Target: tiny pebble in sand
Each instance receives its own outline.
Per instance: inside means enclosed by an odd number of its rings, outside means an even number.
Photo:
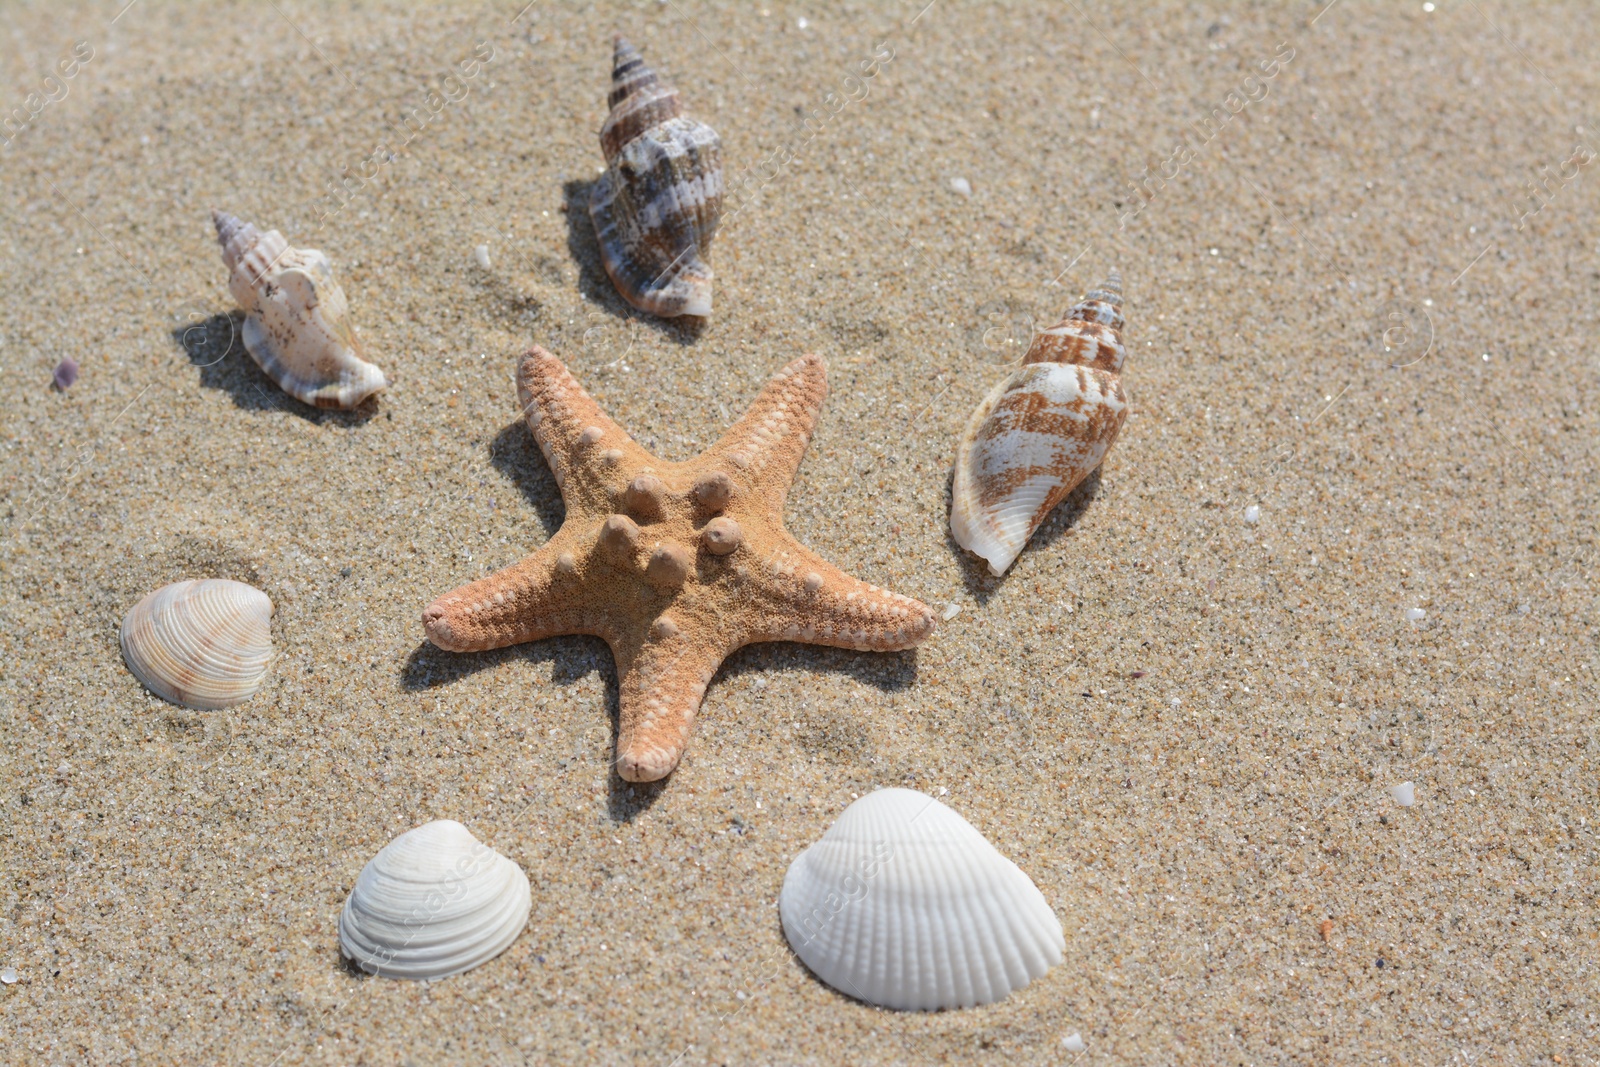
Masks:
[[[1065,1049],[1070,1052],[1077,1053],[1085,1051],[1086,1047],[1085,1043],[1079,1033],[1075,1032],[1064,1038],[1062,1044]]]
[[[7,967],[0,971],[0,981],[7,985],[17,983],[18,978],[16,970],[12,967]]]
[[[1414,805],[1415,800],[1413,783],[1408,781],[1395,786],[1391,787],[1390,792],[1396,803],[1404,807],[1410,807]]]
[[[76,381],[79,375],[79,364],[70,357],[64,357],[58,364],[53,373],[53,383],[58,390],[64,391],[72,386]]]
[[[972,190],[971,186],[967,179],[960,177],[955,177],[950,180],[949,184],[951,189],[958,194],[964,197],[970,197]]]
[[[489,252],[489,247],[485,244],[481,244],[475,247],[474,255],[476,262],[482,269],[487,270],[491,269],[492,263]]]
[[[1423,620],[1427,614],[1425,610],[1417,607],[1405,609],[1404,616],[1407,621],[1416,622]]]
[[[1250,505],[1245,509],[1244,518],[1247,523],[1253,524],[1258,522],[1262,511],[1258,505]]]

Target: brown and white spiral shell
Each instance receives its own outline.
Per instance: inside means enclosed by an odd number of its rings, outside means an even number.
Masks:
[[[638,309],[664,317],[709,315],[712,308],[712,273],[708,252],[720,218],[724,191],[720,139],[709,126],[682,115],[677,91],[645,63],[632,45],[619,36],[615,39],[610,112],[599,136],[608,169],[592,188],[589,206],[604,266],[622,296]]]
[[[1129,407],[1119,379],[1124,358],[1121,278],[1115,271],[1099,288],[1087,294],[1061,321],[1035,338],[1021,366],[998,384],[972,415],[957,450],[950,525],[958,543],[986,560],[993,575],[1003,575],[1051,510],[1099,465],[1121,427]]]
[[[262,685],[272,657],[270,622],[274,607],[266,594],[244,583],[220,578],[174,582],[143,597],[125,616],[119,635],[126,666],[151,692],[168,701],[201,710],[215,710],[239,704],[254,695]]]
[[[224,262],[230,270],[229,289],[248,316],[241,331],[246,349],[265,372],[292,397],[318,407],[351,409],[387,385],[383,371],[362,359],[358,338],[349,318],[346,297],[334,277],[329,260],[320,250],[291,248],[277,230],[264,231],[225,212],[212,211]]]

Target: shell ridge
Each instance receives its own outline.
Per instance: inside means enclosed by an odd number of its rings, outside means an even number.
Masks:
[[[591,187],[589,206],[604,267],[623,297],[638,309],[665,317],[710,315],[713,276],[708,253],[720,216],[724,186],[721,171],[721,140],[710,127],[682,114],[677,90],[653,71],[630,44],[619,37],[615,45],[612,89],[608,98],[609,114],[599,136],[607,166],[604,176]]]

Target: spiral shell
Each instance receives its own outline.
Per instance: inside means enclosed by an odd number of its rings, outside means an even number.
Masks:
[[[993,1002],[1024,986],[1062,960],[1065,944],[1061,923],[1037,887],[1016,865],[1000,854],[969,822],[934,798],[913,790],[887,787],[853,802],[821,839],[796,858],[787,872],[778,902],[784,935],[805,966],[830,987],[869,1003],[906,1011],[958,1008]]]
[[[974,412],[958,445],[950,522],[957,543],[988,561],[992,574],[1003,575],[1050,511],[1100,464],[1126,418],[1127,402],[1119,379],[1124,357],[1121,278],[1115,271],[1099,288],[1087,294],[1061,321],[1035,338],[1021,366],[998,384]]]
[[[589,207],[605,269],[624,298],[641,310],[664,317],[709,315],[712,307],[712,271],[707,256],[721,213],[724,190],[719,136],[709,126],[682,115],[677,91],[645,64],[631,44],[618,35],[615,40],[610,112],[599,137],[608,168],[592,189]]]
[[[182,581],[165,586],[143,597],[125,616],[119,636],[127,668],[152,692],[166,700],[195,709],[216,710],[241,703],[255,694],[263,683],[272,654],[270,628],[273,604],[266,594],[244,583],[220,579]]]
[[[263,232],[233,216],[214,209],[213,218],[224,262],[230,270],[229,289],[248,316],[241,331],[245,346],[257,363],[286,392],[305,403],[324,408],[352,408],[387,385],[383,371],[362,359],[358,338],[349,318],[345,295],[333,276],[330,260],[319,250],[291,248],[276,229]]]
[[[399,835],[364,866],[347,899],[338,923],[341,951],[361,969],[380,976],[421,980],[439,979],[464,972],[497,956],[514,942],[526,924],[531,907],[531,882],[519,866],[476,839],[459,821],[437,820]]]

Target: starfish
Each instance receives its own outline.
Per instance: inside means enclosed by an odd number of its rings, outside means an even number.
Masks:
[[[794,360],[774,376],[742,419],[716,445],[688,463],[657,459],[606,416],[559,359],[536,345],[517,367],[519,401],[566,503],[565,521],[549,542],[519,563],[439,597],[422,614],[428,639],[446,651],[482,651],[563,634],[593,634],[606,640],[615,658],[621,698],[616,764],[620,777],[637,783],[661,779],[678,766],[704,693],[720,663],[735,650],[756,642],[787,640],[863,650],[893,651],[917,645],[935,629],[935,615],[925,604],[856,580],[800,544],[782,525],[785,501],[827,394],[826,363],[814,354]]]

